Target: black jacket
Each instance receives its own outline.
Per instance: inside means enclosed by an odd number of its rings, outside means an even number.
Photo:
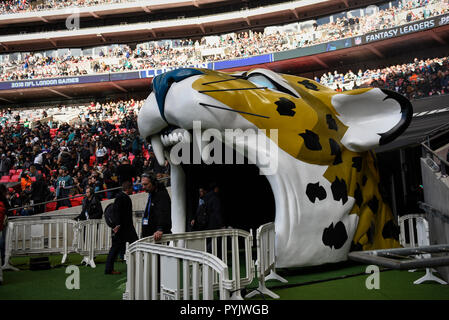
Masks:
[[[132,215],[132,203],[131,198],[127,194],[123,192],[119,192],[116,197],[114,203],[114,210],[117,214],[119,229],[117,233],[113,235],[115,241],[126,242],[132,243],[138,240],[137,234],[134,227]]]
[[[142,237],[146,237],[151,236],[157,231],[161,231],[165,234],[170,234],[172,225],[171,218],[171,200],[169,194],[164,186],[158,186],[156,191],[152,192],[151,203],[151,207],[148,218],[148,225],[142,225]],[[147,216],[148,202],[144,212],[144,218]]]
[[[86,220],[86,211],[90,219],[101,219],[103,215],[103,211],[101,203],[99,199],[94,195],[91,201],[86,197],[83,199],[82,204],[82,210],[80,214],[76,219],[77,220]]]
[[[219,229],[223,227],[224,225],[221,202],[216,192],[211,191],[204,196],[204,200],[206,205],[206,210],[208,217],[208,223],[207,228],[208,230]]]
[[[117,167],[117,173],[120,185],[125,181],[130,181],[132,184],[132,178],[134,178],[138,175],[137,174],[135,167],[129,164],[122,164]]]
[[[45,182],[41,176],[40,177],[38,176],[36,181],[32,183],[31,188],[31,199],[36,203],[43,202],[47,200],[47,197],[49,193],[49,190]]]

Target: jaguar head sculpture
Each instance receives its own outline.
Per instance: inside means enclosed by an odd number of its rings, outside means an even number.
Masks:
[[[165,140],[178,141],[176,135],[160,135],[163,131],[170,127],[193,130],[195,121],[201,122],[201,130],[214,129],[223,132],[228,129],[253,130],[259,139],[265,139],[264,148],[270,162],[276,162],[275,171],[268,172],[267,167],[260,164],[261,173],[266,175],[272,189],[275,201],[275,222],[277,267],[309,266],[345,260],[350,249],[368,250],[398,246],[396,225],[388,205],[383,201],[379,188],[379,174],[373,149],[398,137],[409,125],[413,113],[411,103],[404,97],[394,92],[380,89],[359,89],[343,92],[336,92],[314,81],[305,78],[273,72],[267,69],[254,69],[247,72],[226,73],[203,69],[188,68],[171,71],[156,77],[153,81],[153,90],[138,114],[138,125],[140,134],[151,141],[157,160],[162,163],[172,145]],[[185,218],[182,205],[172,209],[174,231],[184,232]],[[260,152],[250,138],[247,142],[237,139],[232,148],[241,143],[240,149],[250,154]],[[182,187],[176,186],[177,181],[172,181],[172,188],[178,189],[172,197],[182,196]]]

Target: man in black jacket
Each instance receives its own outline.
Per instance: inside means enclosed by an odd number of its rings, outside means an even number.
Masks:
[[[221,203],[220,199],[218,195],[219,191],[219,186],[215,183],[210,183],[210,191],[204,196],[204,200],[206,207],[206,211],[208,215],[208,221],[206,230],[210,230],[219,229],[224,227],[224,222]]]
[[[47,200],[47,199],[50,194],[48,187],[43,178],[42,175],[38,174],[33,176],[37,177],[36,178],[36,179],[37,180],[32,183],[30,193],[30,197],[33,202],[33,204],[41,203]],[[38,205],[34,207],[34,214],[39,214],[44,212],[45,210],[45,205]],[[34,165],[32,165],[31,168],[32,174],[34,173],[35,169]]]
[[[160,240],[163,234],[170,234],[172,225],[171,220],[171,200],[166,188],[159,183],[154,175],[150,173],[144,173],[142,176],[142,184],[143,188],[149,195],[147,204],[144,213],[142,221],[142,238],[144,237],[153,236],[156,241]]]
[[[121,164],[117,167],[117,176],[118,174],[119,183],[121,184],[126,181],[130,181],[132,184],[133,180],[131,179],[136,178],[137,175],[135,167],[131,165],[129,160],[125,157],[122,157],[120,160]]]
[[[118,193],[115,199],[113,207],[114,212],[117,219],[116,225],[113,229],[112,240],[112,245],[108,255],[105,270],[105,274],[120,274],[120,272],[113,270],[114,263],[118,255],[126,249],[126,242],[132,243],[138,240],[138,238],[133,224],[132,213],[132,202],[129,196],[133,190],[132,183],[126,180],[122,185],[122,192]]]
[[[76,219],[77,220],[101,219],[103,215],[103,211],[100,200],[98,198],[95,194],[94,191],[93,187],[89,186],[86,189],[86,196],[83,200],[82,205],[82,210],[80,214]]]

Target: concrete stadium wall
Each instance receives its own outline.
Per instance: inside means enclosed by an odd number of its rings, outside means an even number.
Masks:
[[[73,207],[40,214],[31,216],[23,217],[11,218],[14,219],[35,219],[39,217],[64,218],[73,218],[80,214],[82,209],[82,206]],[[148,194],[145,192],[140,193],[134,194],[130,196],[132,201],[133,207],[133,211],[144,211],[148,197]],[[107,200],[101,201],[102,207],[104,210],[108,204],[113,203],[114,199]],[[171,197],[171,188],[167,186],[167,191]]]

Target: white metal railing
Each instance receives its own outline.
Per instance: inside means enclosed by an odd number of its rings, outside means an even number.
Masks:
[[[111,228],[107,226],[107,225],[103,219],[90,219],[88,220],[82,221],[76,224],[76,230],[75,234],[77,250],[78,253],[83,256],[82,263],[85,263],[93,268],[96,267],[94,260],[95,256],[101,254],[107,254],[111,246]]]
[[[240,290],[250,284],[255,276],[254,263],[252,259],[252,234],[246,231],[238,229],[220,229],[216,230],[212,230],[182,233],[164,235],[158,243],[184,249],[191,249],[203,252],[209,252],[214,256],[222,260],[224,264],[229,265],[232,272],[230,280],[233,280],[234,286],[232,295],[232,299],[243,300]],[[243,241],[245,263],[243,272],[246,274],[243,277],[240,267],[240,241]],[[152,236],[136,241],[139,243],[156,243]],[[219,285],[217,277],[212,277],[212,284],[215,288]],[[228,243],[230,243],[230,249],[228,253]],[[231,260],[227,255],[230,254]]]
[[[83,256],[82,262],[94,268],[96,267],[94,260],[95,256],[102,254],[108,254],[111,246],[111,228],[109,228],[103,219],[93,219],[78,222],[69,218],[61,218],[61,216],[47,217],[42,217],[32,216],[9,220],[6,228],[5,247],[5,260],[2,269],[19,270],[10,264],[10,258],[14,256],[23,256],[37,254],[63,254],[62,263],[66,261],[67,253],[78,253]],[[137,233],[139,234],[141,229],[141,217],[134,211],[133,218],[133,222]]]
[[[90,219],[88,220],[82,221],[76,224],[75,229],[76,247],[79,254],[83,256],[82,263],[85,263],[93,268],[97,267],[93,259],[98,255],[103,254],[108,254],[112,243],[112,230],[106,223],[104,219]],[[136,232],[141,229],[141,218],[137,216],[133,216],[133,221]]]
[[[217,257],[209,253],[196,250],[166,246],[166,245],[137,241],[127,247],[126,255],[127,267],[127,278],[126,291],[123,295],[123,299],[130,300],[212,300],[217,292],[219,300],[229,300],[231,291],[235,289],[235,281],[229,279],[228,266]],[[211,281],[217,277],[217,286]]]
[[[400,229],[400,234],[399,239],[402,246],[406,248],[410,248],[430,245],[429,230],[429,226],[427,220],[424,215],[420,214],[410,214],[399,217],[398,222]],[[426,274],[422,277],[413,282],[416,284],[420,284],[425,281],[435,281],[441,284],[447,284],[445,281],[435,276],[432,268],[426,268]],[[429,258],[432,256],[429,254],[423,254],[418,256],[418,257],[422,256],[424,258]],[[416,270],[414,270],[408,270],[412,272]]]
[[[46,220],[21,220],[9,221],[7,226],[5,242],[5,260],[2,269],[7,269],[18,270],[9,264],[11,256],[23,256],[35,254],[62,254],[63,256],[61,263],[65,262],[68,253],[75,252],[76,248],[74,244],[73,237],[76,221],[68,219],[50,219]]]
[[[258,288],[245,296],[245,298],[250,298],[259,293],[262,294],[266,294],[275,299],[279,299],[280,297],[265,286],[265,281],[272,280],[277,280],[287,284],[288,281],[276,273],[275,262],[276,264],[275,245],[275,227],[274,222],[270,222],[259,227],[256,234],[257,252],[257,259],[256,263],[259,282]]]

